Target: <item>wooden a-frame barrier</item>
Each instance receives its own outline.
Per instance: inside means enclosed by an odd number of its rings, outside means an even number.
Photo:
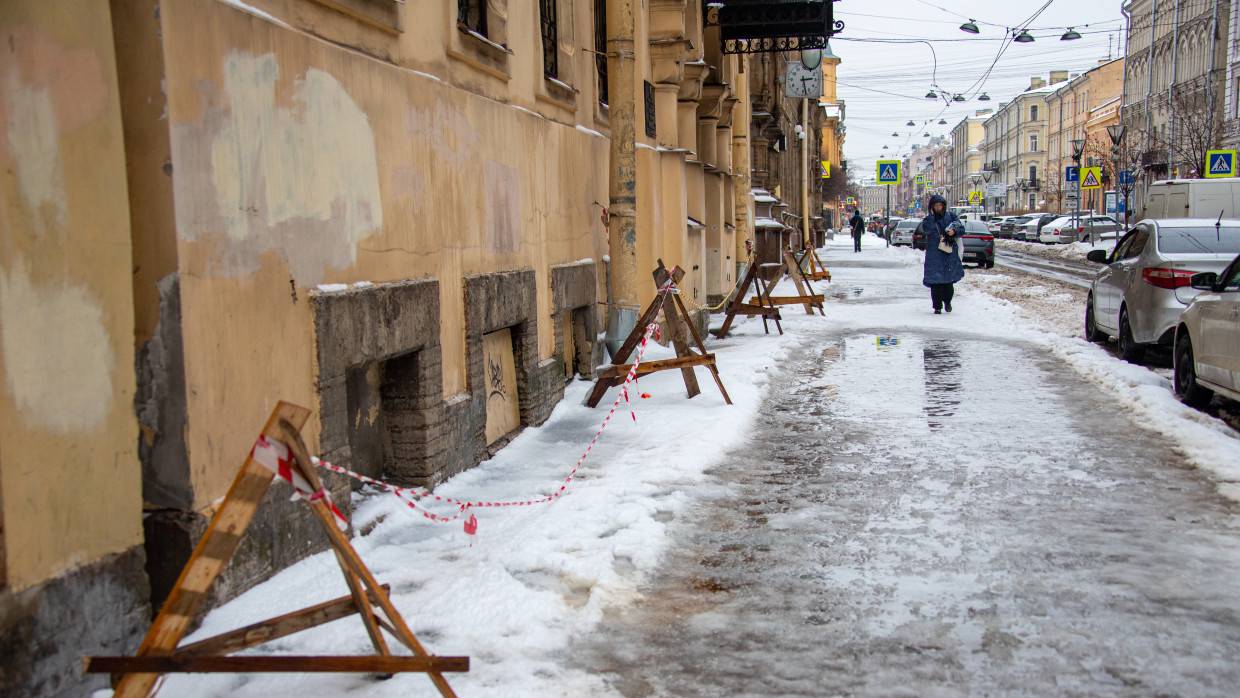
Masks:
[[[808,315],[813,315],[815,309],[825,316],[824,304],[825,295],[815,293],[810,281],[805,277],[799,264],[790,248],[785,248],[782,263],[774,263],[759,265],[763,268],[780,267],[774,279],[766,288],[766,293],[757,295],[751,298],[750,303],[756,305],[764,304],[775,305],[803,305]],[[797,290],[797,294],[790,296],[774,296],[773,291],[785,274],[792,280]]]
[[[751,243],[746,240],[746,246],[749,251],[748,263],[745,275],[734,292],[726,308],[724,321],[718,329],[710,331],[718,338],[726,338],[737,314],[751,317],[755,315],[761,316],[765,333],[769,334],[768,319],[773,320],[780,335],[782,335],[781,314],[777,307],[769,302],[767,283],[759,273],[759,266],[755,262]],[[746,302],[745,298],[751,285],[755,291],[754,302]]]
[[[131,657],[86,657],[87,673],[112,673],[116,698],[147,698],[156,690],[160,673],[352,672],[388,675],[398,672],[426,672],[442,696],[456,696],[442,673],[469,671],[469,657],[439,657],[428,654],[390,600],[387,585],[380,585],[338,527],[329,503],[322,498],[310,497],[307,504],[323,526],[351,594],[183,646],[177,647],[207,598],[210,586],[236,551],[276,473],[256,460],[251,451],[135,655]],[[227,656],[232,653],[355,614],[360,615],[376,653],[362,656]],[[304,408],[280,401],[260,433],[289,447],[292,468],[318,493],[324,489],[299,432],[311,413]],[[389,648],[383,630],[405,645],[414,656],[394,655]]]
[[[594,386],[585,403],[590,407],[596,407],[609,388],[623,384],[632,364],[626,363],[646,332],[647,325],[655,320],[660,310],[664,311],[668,332],[677,356],[671,359],[647,360],[641,362],[637,370],[637,377],[664,370],[680,369],[690,399],[701,393],[693,367],[704,366],[709,370],[726,404],[732,404],[718,371],[714,354],[708,352],[700,335],[679,295],[672,291],[657,293],[612,359],[612,364],[599,372]],[[669,279],[678,285],[686,273],[677,265],[669,273],[661,259],[653,273],[656,289],[663,289]],[[692,351],[686,339],[686,331],[692,338],[700,353]]]
[[[832,277],[830,273],[817,255],[816,251],[811,243],[807,243],[805,248],[796,260],[806,279],[813,281],[830,281]]]

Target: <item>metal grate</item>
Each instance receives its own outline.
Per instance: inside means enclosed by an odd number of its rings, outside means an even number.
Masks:
[[[540,12],[540,24],[542,39],[543,63],[544,73],[546,77],[554,78],[558,77],[558,39],[557,16],[557,0],[539,0]]]
[[[486,0],[457,0],[458,6],[458,26],[483,36],[487,36],[487,23]]]
[[[596,72],[598,77],[598,92],[600,104],[608,104],[607,36],[606,11],[606,0],[594,0],[594,29],[595,39],[594,43]]]

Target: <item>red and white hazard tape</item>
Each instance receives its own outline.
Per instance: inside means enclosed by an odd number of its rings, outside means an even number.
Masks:
[[[349,521],[331,500],[330,494],[324,487],[316,490],[303,476],[292,467],[293,457],[288,446],[282,442],[261,434],[252,449],[251,457],[254,461],[272,471],[280,478],[290,483],[294,490],[293,499],[305,499],[311,502],[323,500],[335,517],[338,526],[343,530],[348,529]]]
[[[531,499],[490,501],[480,500],[463,500],[440,495],[424,488],[409,488],[399,487],[317,458],[312,458],[312,462],[318,466],[392,493],[408,506],[428,520],[438,523],[448,523],[458,519],[474,508],[496,508],[530,506],[552,502],[563,495],[588,457],[623,400],[629,406],[632,419],[636,421],[629,394],[629,385],[636,382],[636,375],[651,337],[659,338],[660,330],[657,323],[650,323],[644,333],[635,358],[611,407],[579,458],[556,491],[548,495]],[[438,514],[427,509],[423,503],[427,500],[456,507],[456,512],[450,515]],[[464,529],[467,534],[474,535],[478,526],[476,517],[472,513],[464,523]]]
[[[311,458],[313,464],[391,493],[407,506],[428,520],[438,523],[447,523],[457,520],[473,509],[531,506],[553,502],[565,494],[580,468],[585,462],[622,402],[628,405],[631,417],[636,422],[636,415],[630,399],[629,386],[636,383],[637,372],[651,338],[661,339],[660,325],[652,322],[646,327],[635,358],[611,407],[578,459],[558,488],[551,494],[530,499],[491,501],[458,499],[437,494],[424,488],[408,488],[396,486],[315,457]],[[254,458],[294,485],[296,496],[303,496],[311,500],[325,498],[340,521],[347,522],[331,502],[326,490],[315,492],[291,467],[291,459],[287,446],[277,441],[260,436],[254,448]],[[430,511],[425,505],[429,501],[456,507],[454,514],[446,515]],[[476,516],[471,513],[464,523],[465,534],[474,535],[478,525]],[[660,294],[678,292],[670,281],[660,290]]]

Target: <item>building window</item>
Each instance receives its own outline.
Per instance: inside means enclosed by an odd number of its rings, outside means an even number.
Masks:
[[[1238,118],[1240,118],[1240,77],[1236,77],[1233,93],[1235,97],[1234,115]]]
[[[1030,165],[1029,170],[1029,176],[1028,178],[1030,182],[1036,182],[1037,178],[1037,165]]]
[[[487,15],[486,0],[458,0],[458,25],[462,28],[485,37],[487,33]]]
[[[541,37],[542,41],[543,69],[545,77],[558,78],[558,40],[557,17],[557,0],[539,0]]]
[[[1033,210],[1036,206],[1036,194],[1030,193],[1028,196],[1028,209]]]
[[[1030,152],[1038,152],[1038,134],[1029,134],[1029,148]]]
[[[599,102],[604,105],[608,104],[607,39],[606,10],[606,0],[594,0],[595,65],[598,78],[598,88]]]
[[[1038,121],[1038,106],[1034,105],[1030,107],[1030,121]]]

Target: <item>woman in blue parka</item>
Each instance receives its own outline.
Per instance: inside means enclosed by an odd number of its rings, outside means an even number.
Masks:
[[[954,284],[965,276],[959,245],[964,244],[958,239],[965,230],[955,213],[947,211],[946,199],[936,194],[931,197],[929,205],[930,214],[924,219],[922,226],[925,236],[926,253],[924,263],[923,284],[930,288],[934,313],[939,315],[944,308],[948,313],[952,312],[952,301],[954,294]]]

